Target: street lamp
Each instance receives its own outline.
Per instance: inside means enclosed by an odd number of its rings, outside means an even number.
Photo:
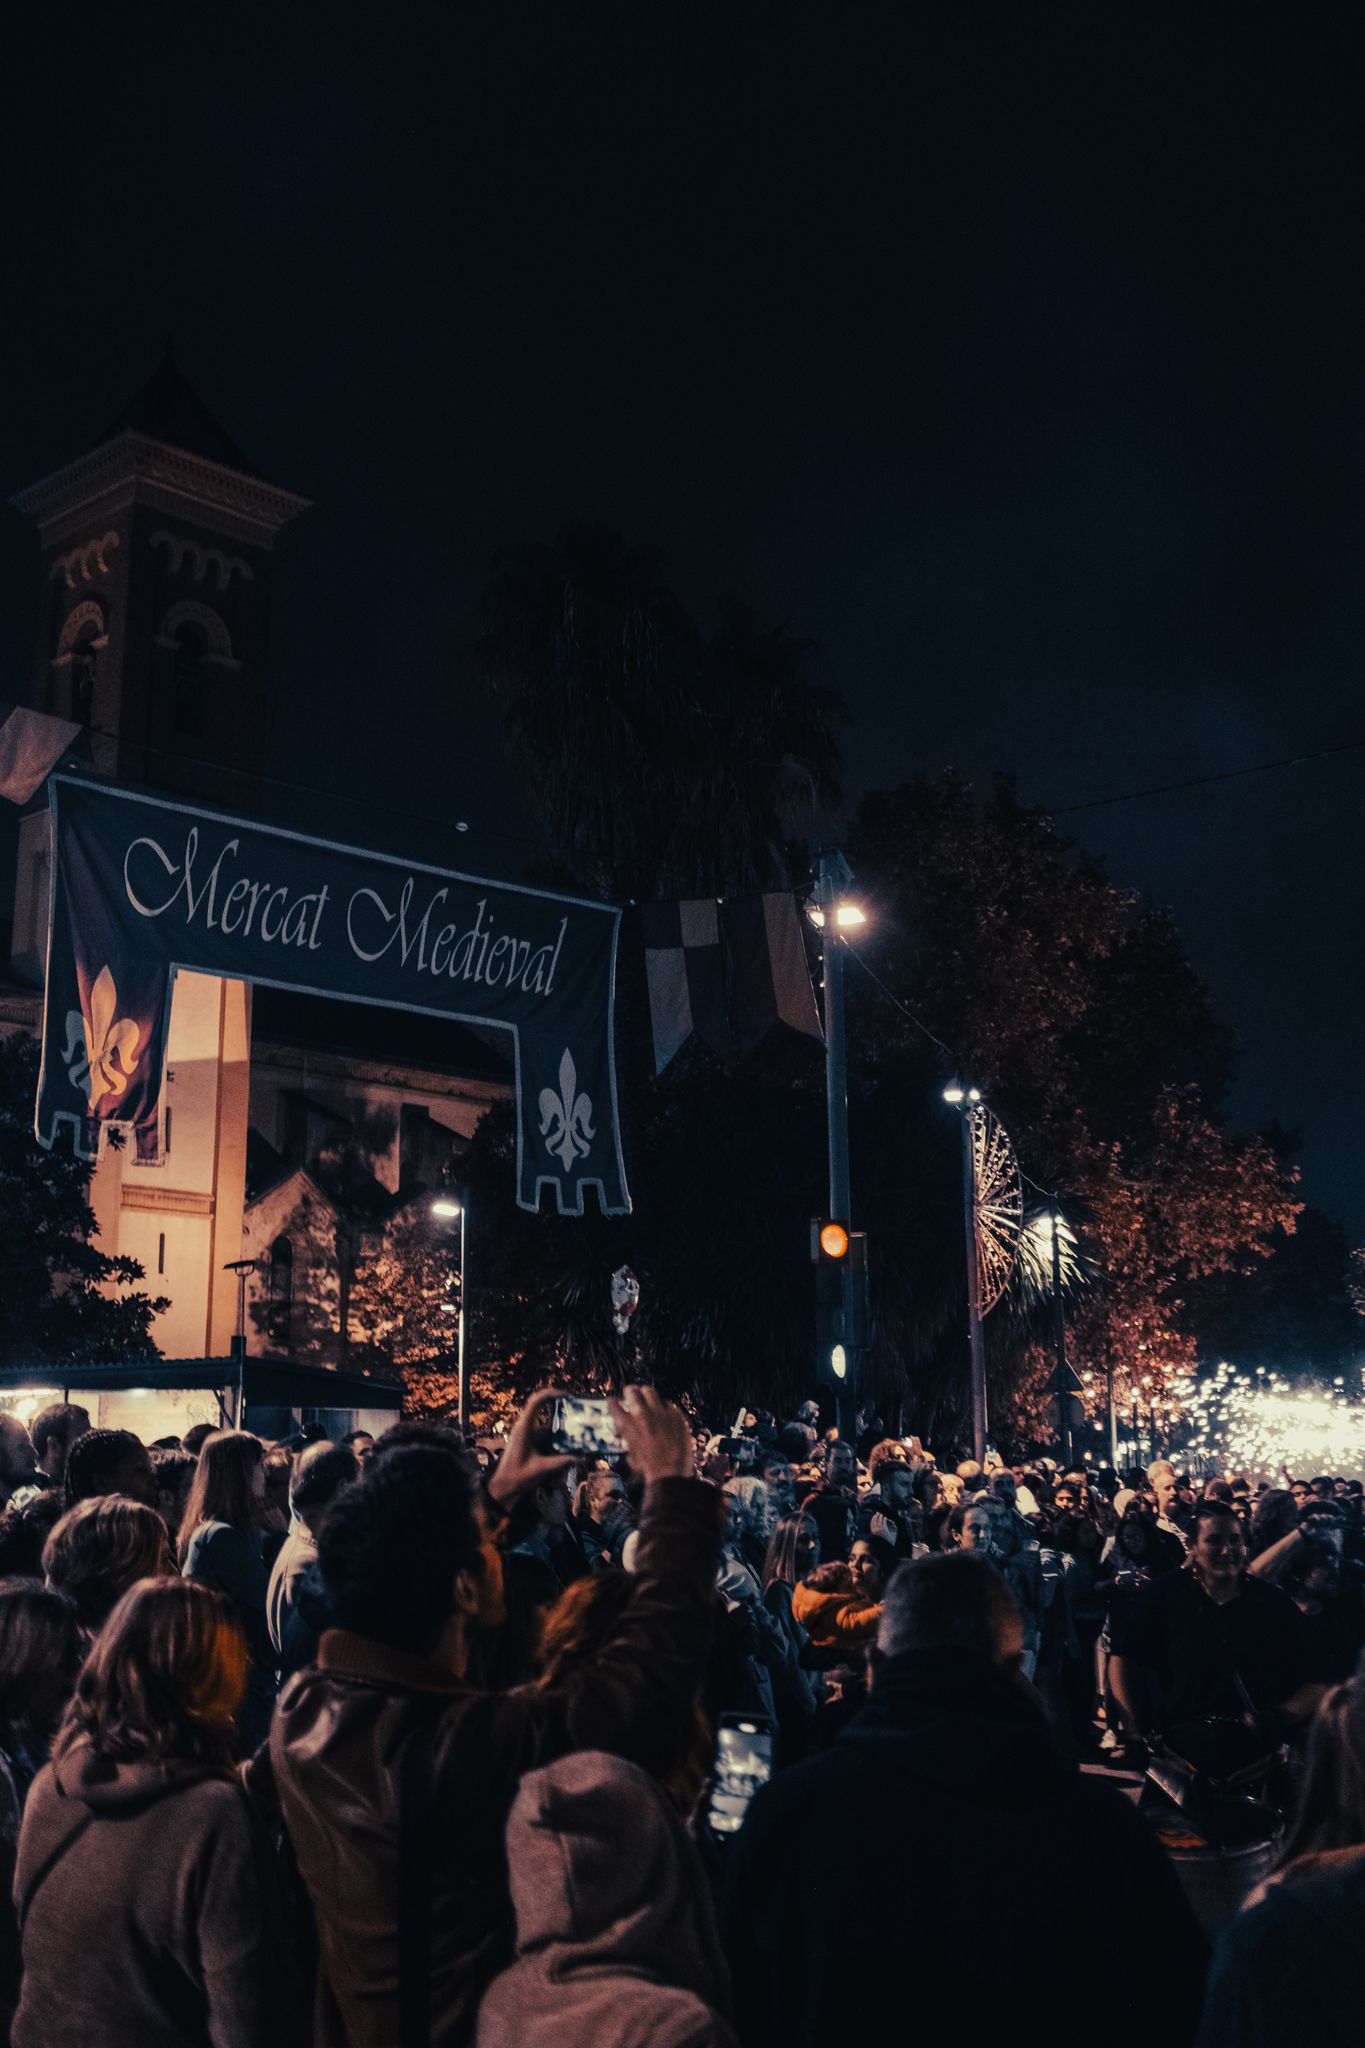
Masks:
[[[982,1100],[980,1089],[953,1083],[943,1089],[943,1101],[959,1110],[961,1125],[967,1285],[973,1457],[978,1464],[984,1463],[988,1426],[987,1387],[979,1253],[976,1224],[977,1189],[974,1135],[975,1113]]]
[[[457,1200],[445,1194],[434,1198],[430,1205],[430,1214],[438,1220],[459,1220],[459,1270],[460,1292],[458,1313],[457,1356],[458,1420],[461,1431],[466,1429],[468,1418],[468,1397],[466,1371],[467,1282],[467,1199]],[[450,1303],[442,1303],[443,1312],[452,1312]]]

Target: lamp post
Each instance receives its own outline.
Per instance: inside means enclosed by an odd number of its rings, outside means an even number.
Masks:
[[[234,1428],[241,1429],[244,1424],[244,1385],[246,1354],[245,1313],[246,1282],[250,1274],[257,1270],[258,1261],[253,1257],[226,1263],[223,1270],[236,1274],[238,1290],[237,1330],[232,1340],[232,1352],[236,1370],[236,1394]]]
[[[458,1422],[462,1434],[468,1423],[468,1395],[466,1369],[467,1288],[467,1195],[458,1201],[447,1195],[436,1196],[431,1203],[431,1215],[442,1220],[459,1219],[459,1280],[460,1288],[457,1341],[457,1382]]]
[[[943,1090],[943,1100],[959,1110],[962,1136],[962,1158],[966,1256],[973,1457],[978,1464],[984,1463],[988,1426],[987,1388],[979,1256],[976,1227],[977,1198],[974,1135],[974,1113],[982,1101],[980,1090],[955,1083]]]
[[[848,1139],[848,1089],[844,1007],[843,931],[866,923],[865,912],[842,894],[853,875],[842,853],[821,853],[816,892],[806,911],[821,933],[826,1055],[826,1093],[829,1195],[828,1214],[848,1228],[852,1225]],[[862,1360],[857,1346],[845,1345],[846,1367],[838,1391],[838,1420],[840,1435],[850,1442],[855,1438]],[[845,1268],[840,1277],[844,1329],[850,1328],[850,1285],[866,1285],[862,1275],[854,1279]]]

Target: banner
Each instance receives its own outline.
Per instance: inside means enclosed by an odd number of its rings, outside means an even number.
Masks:
[[[790,891],[720,900],[713,898],[647,903],[641,909],[656,1066],[660,1074],[694,1032],[725,1062],[746,1057],[778,1022],[820,1040],[823,1034],[811,984],[796,904]]]
[[[433,868],[101,784],[57,777],[50,784],[53,886],[36,1137],[49,1149],[67,1122],[79,1155],[94,1158],[110,1125],[130,1126],[142,1157],[156,1157],[172,982],[177,968],[499,1028],[511,1036],[518,1112],[518,1204],[534,1212],[548,1183],[562,1214],[583,1214],[583,1189],[594,1187],[604,1214],[629,1212],[618,1120],[613,1038],[614,981],[619,912],[613,907]]]

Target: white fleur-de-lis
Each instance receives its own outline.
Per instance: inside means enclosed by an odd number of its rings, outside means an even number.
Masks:
[[[85,1091],[92,1115],[104,1094],[122,1095],[138,1063],[139,1026],[131,1019],[117,1019],[117,991],[108,965],[102,968],[90,991],[90,1015],[74,1010],[66,1013],[67,1041],[62,1057],[73,1085]]]
[[[576,1158],[588,1156],[595,1133],[591,1122],[592,1104],[586,1093],[578,1093],[575,1062],[566,1047],[559,1066],[559,1097],[549,1087],[542,1090],[539,1098],[540,1130],[550,1153],[560,1159],[566,1172],[570,1170]]]

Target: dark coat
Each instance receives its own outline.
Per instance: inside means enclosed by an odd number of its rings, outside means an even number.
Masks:
[[[1356,2048],[1363,2035],[1359,1950],[1365,1919],[1365,1857],[1332,1875],[1273,1885],[1262,1903],[1233,1921],[1220,1936],[1209,1982],[1198,2048],[1287,2048],[1290,2043],[1312,2044],[1312,2048]]]
[[[646,1491],[634,1598],[602,1650],[556,1689],[481,1694],[438,1661],[337,1629],[323,1635],[317,1668],[300,1673],[280,1696],[268,1753],[298,1868],[314,1905],[321,1964],[316,2042],[356,2048],[392,2048],[398,2037],[399,1761],[423,1727],[433,1732],[432,1789],[429,1803],[432,2048],[470,2041],[478,2000],[489,1981],[513,1956],[513,1923],[503,1832],[522,1773],[575,1749],[593,1748],[623,1755],[649,1769],[665,1768],[692,1739],[694,1704],[709,1638],[722,1503],[717,1492],[691,1479],[668,1479]]]
[[[830,2048],[856,2008],[859,2035],[890,2038],[908,2024],[916,2036],[949,2038],[994,2014],[1016,2048],[1036,2038],[1028,2029],[1049,2010],[1101,2016],[1105,2048],[1151,2048],[1151,1972],[1160,1971],[1163,2048],[1189,2042],[1196,2022],[1205,1964],[1205,1945],[1168,1861],[1139,1815],[1116,1791],[1066,1766],[1032,1689],[969,1651],[907,1653],[882,1665],[868,1704],[829,1750],[791,1769],[758,1794],[731,1856],[722,1924],[745,2048]]]

